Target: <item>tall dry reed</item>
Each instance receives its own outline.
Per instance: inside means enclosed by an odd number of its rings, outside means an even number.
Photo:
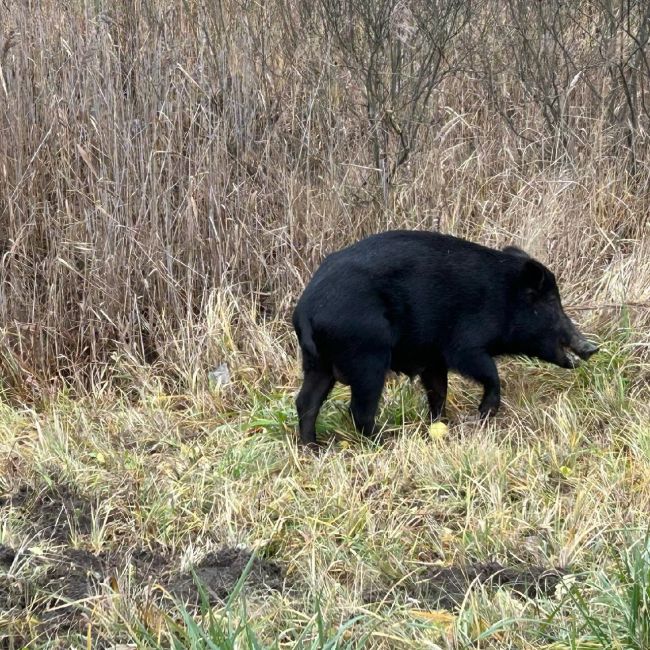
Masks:
[[[218,361],[219,347],[210,346],[210,336],[226,327],[218,315],[230,318],[234,345],[260,357],[260,369],[280,363],[272,345],[253,341],[259,321],[277,321],[275,345],[293,351],[286,320],[293,301],[322,255],[365,234],[391,227],[440,229],[496,246],[515,241],[556,269],[568,307],[591,327],[608,328],[626,314],[639,326],[650,324],[649,160],[643,113],[631,124],[620,118],[627,92],[611,74],[611,61],[593,62],[593,30],[560,32],[572,36],[566,55],[583,73],[569,74],[556,95],[536,93],[535,83],[559,83],[553,69],[526,67],[522,58],[565,56],[559,48],[539,53],[544,41],[512,29],[499,12],[516,9],[512,1],[475,6],[441,53],[445,68],[409,122],[413,137],[405,160],[399,159],[401,127],[392,117],[406,114],[399,88],[380,98],[370,116],[366,50],[352,56],[330,32],[327,13],[337,3],[276,0],[270,3],[137,0],[118,3],[40,1],[4,5],[0,37],[0,367],[2,386],[27,399],[55,381],[91,386],[110,379],[123,356],[168,370],[190,360]],[[389,11],[381,66],[399,65],[417,27],[409,4],[382,3]],[[416,58],[400,71],[404,89],[422,70]],[[636,105],[645,100],[647,79],[641,69],[634,88]],[[544,106],[563,99],[555,131]],[[350,39],[359,39],[358,12],[350,11]],[[378,160],[396,163],[390,177],[376,169]],[[379,66],[375,79],[392,80]]]

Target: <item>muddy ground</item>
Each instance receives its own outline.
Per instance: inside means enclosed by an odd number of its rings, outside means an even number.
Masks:
[[[25,530],[29,548],[16,549],[0,543],[0,622],[14,622],[17,632],[10,638],[0,629],[0,648],[21,646],[28,638],[24,629],[27,619],[39,622],[29,630],[29,635],[42,634],[46,639],[70,632],[85,632],[92,596],[117,586],[117,579],[129,573],[138,585],[155,585],[155,599],[162,600],[170,597],[185,604],[192,610],[204,602],[214,605],[224,602],[233,591],[244,571],[249,568],[246,580],[246,590],[281,590],[284,584],[284,574],[278,564],[259,558],[252,559],[252,552],[244,548],[225,547],[209,554],[190,570],[181,572],[178,567],[178,560],[168,555],[165,550],[139,547],[122,548],[96,553],[80,548],[71,548],[72,539],[82,539],[91,532],[92,503],[63,485],[56,484],[38,492],[24,485],[11,494],[0,496],[0,508],[13,508],[12,516],[20,520],[21,527]],[[198,588],[194,576],[201,582],[203,593]]]
[[[94,595],[117,587],[119,578],[129,574],[139,586],[151,585],[159,600],[170,597],[184,603],[191,609],[206,603],[213,605],[226,602],[247,567],[246,591],[280,591],[288,587],[282,566],[261,558],[252,559],[252,553],[244,548],[225,547],[209,554],[189,571],[180,571],[178,561],[161,548],[128,547],[97,553],[72,546],[73,538],[77,543],[91,532],[93,504],[64,485],[56,484],[37,492],[26,485],[0,498],[0,508],[10,508],[24,530],[29,548],[16,549],[0,544],[0,620],[17,630],[12,638],[0,636],[0,647],[18,647],[25,640],[24,621],[31,619],[32,623],[29,633],[49,638],[75,631],[84,633]],[[563,576],[563,571],[538,567],[511,568],[492,562],[443,567],[427,566],[393,589],[373,588],[364,593],[366,603],[392,602],[396,599],[417,600],[421,607],[454,610],[460,607],[469,589],[479,584],[491,588],[505,587],[521,597],[534,598],[552,595]],[[197,587],[195,576],[203,586],[203,591]]]
[[[458,611],[463,605],[470,590],[478,588],[498,589],[504,587],[517,597],[530,599],[553,598],[559,585],[568,572],[559,568],[546,568],[532,565],[514,568],[505,566],[497,562],[470,562],[463,564],[443,566],[426,567],[399,581],[396,586],[388,588],[381,585],[375,585],[363,592],[363,599],[366,604],[391,603],[396,600],[408,601],[426,609],[442,609],[450,611]]]

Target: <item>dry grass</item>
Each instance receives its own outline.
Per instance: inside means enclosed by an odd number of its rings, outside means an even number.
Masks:
[[[301,3],[130,2],[118,3],[10,3],[0,31],[0,383],[4,397],[0,420],[0,642],[9,647],[59,647],[256,647],[312,647],[645,648],[650,641],[642,608],[650,601],[647,515],[650,504],[650,244],[649,163],[641,124],[633,173],[621,139],[579,82],[572,93],[574,131],[569,152],[559,152],[534,103],[508,74],[501,81],[531,144],[516,137],[496,112],[486,87],[465,68],[445,78],[435,91],[417,147],[388,188],[376,185],[361,85]],[[573,374],[526,361],[503,362],[505,411],[487,426],[468,420],[478,400],[473,387],[455,378],[451,388],[451,427],[441,438],[431,437],[423,424],[424,404],[418,388],[394,380],[387,391],[381,416],[388,442],[377,449],[357,439],[344,413],[345,390],[336,389],[321,418],[322,434],[338,434],[330,450],[316,458],[296,451],[293,395],[300,380],[294,339],[286,318],[295,298],[322,255],[366,233],[396,226],[435,228],[493,245],[519,244],[556,270],[568,312],[602,343],[603,353]],[[160,593],[169,575],[187,570],[212,550],[238,545],[254,550],[283,571],[283,587],[272,591],[246,587],[224,603],[190,612]],[[433,568],[489,561],[515,569],[565,567],[575,584],[529,598],[475,584],[459,608],[443,612],[426,588]],[[48,592],[66,586],[51,579],[57,561],[75,550],[102,559],[104,569],[77,576],[88,588],[72,597],[72,623],[53,620]],[[159,574],[142,577],[128,554],[142,548],[165,560]],[[226,362],[234,381],[226,387],[209,387],[207,371]],[[497,58],[506,56],[494,37],[483,43]],[[471,23],[465,40],[480,38],[479,23]]]

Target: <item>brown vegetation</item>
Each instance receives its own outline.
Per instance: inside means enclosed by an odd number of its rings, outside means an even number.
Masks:
[[[228,303],[236,320],[237,346],[260,354],[248,325],[261,319],[285,322],[289,308],[311,270],[325,253],[370,232],[398,226],[439,229],[491,244],[514,242],[532,251],[558,271],[569,306],[582,309],[582,319],[610,318],[627,302],[635,322],[648,323],[649,78],[647,8],[641,3],[615,7],[607,2],[530,4],[513,0],[495,3],[367,1],[172,3],[131,0],[118,4],[12,3],[4,15],[1,37],[0,257],[0,368],[4,385],[27,394],[55,376],[94,386],[114,374],[119,358],[158,363],[167,376],[180,367],[185,378],[219,356],[204,334],[211,306]]]

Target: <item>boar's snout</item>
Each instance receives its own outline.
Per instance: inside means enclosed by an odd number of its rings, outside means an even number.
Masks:
[[[584,335],[578,330],[570,319],[566,318],[566,322],[568,325],[569,335],[567,349],[574,354],[569,356],[571,367],[577,367],[580,363],[579,359],[587,360],[600,349],[598,346],[586,339]],[[577,356],[576,359],[573,355]]]
[[[570,318],[563,314],[564,332],[562,345],[563,353],[561,356],[563,363],[557,364],[570,368],[575,368],[579,366],[582,360],[587,360],[599,350],[598,346],[585,338],[575,325]]]
[[[595,344],[589,341],[581,335],[578,334],[572,338],[570,346],[573,352],[575,352],[581,359],[586,360],[588,359],[599,350],[599,347]]]

